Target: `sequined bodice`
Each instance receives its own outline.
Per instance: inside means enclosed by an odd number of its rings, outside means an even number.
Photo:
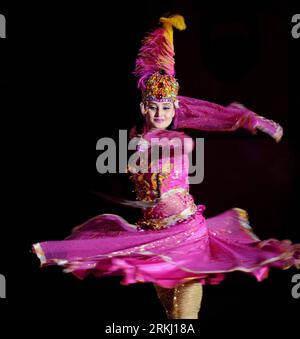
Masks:
[[[188,173],[189,163],[188,154],[171,147],[170,157],[164,157],[160,154],[156,161],[151,158],[151,146],[147,140],[142,138],[138,150],[140,152],[147,152],[148,156],[146,166],[148,171],[132,173],[132,167],[130,170],[130,178],[133,182],[138,201],[139,200],[148,201],[159,201],[154,207],[146,208],[143,211],[143,218],[136,223],[143,229],[160,229],[172,224],[187,217],[195,212],[196,208],[193,198],[189,193],[189,188]],[[180,136],[181,138],[185,135],[181,132],[165,131],[162,135],[170,140],[175,137]],[[165,139],[164,144],[166,147],[167,142]]]

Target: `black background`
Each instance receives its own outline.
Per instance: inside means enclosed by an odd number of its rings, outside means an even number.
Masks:
[[[188,131],[192,136],[205,138],[205,171],[203,184],[190,187],[196,201],[206,205],[206,216],[210,217],[235,206],[248,210],[253,229],[259,237],[285,239],[300,242],[296,186],[299,182],[298,133],[296,125],[299,65],[298,41],[291,37],[291,16],[300,12],[291,2],[269,1],[259,4],[248,1],[241,4],[198,1],[112,1],[99,4],[66,2],[64,6],[59,2],[32,3],[12,8],[1,2],[0,12],[7,17],[7,39],[1,39],[1,123],[3,211],[0,272],[7,277],[7,299],[1,301],[0,307],[18,323],[26,319],[26,329],[33,333],[42,324],[45,331],[54,332],[60,324],[67,330],[93,331],[102,336],[102,326],[113,320],[166,320],[151,283],[120,286],[118,277],[99,279],[89,277],[83,281],[62,273],[59,267],[39,268],[39,262],[30,251],[31,244],[39,241],[64,239],[74,226],[99,213],[116,213],[131,221],[135,220],[135,212],[100,200],[91,191],[113,192],[124,196],[131,190],[126,175],[100,175],[95,168],[97,140],[103,137],[117,137],[119,129],[129,129],[139,117],[139,95],[131,72],[140,43],[145,33],[155,27],[161,14],[180,13],[186,18],[187,30],[175,33],[176,71],[181,85],[181,94],[223,104],[239,101],[257,113],[280,123],[286,133],[279,144],[260,132],[254,137],[244,130],[231,133],[204,133]],[[292,277],[296,269],[283,271],[272,270],[267,280],[257,284],[254,278],[239,272],[232,273],[220,286],[204,286],[204,295],[198,323],[203,334],[240,336],[247,332],[274,334],[283,329],[286,336],[296,333],[300,301],[291,297]]]

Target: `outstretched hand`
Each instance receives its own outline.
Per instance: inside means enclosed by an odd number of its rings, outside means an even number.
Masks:
[[[275,139],[276,142],[279,142],[281,140],[283,133],[283,129],[279,124],[272,120],[267,119],[261,116],[257,116],[256,119],[256,126],[255,124],[256,129],[260,130],[268,134]]]
[[[273,138],[274,138],[277,143],[281,140],[283,133],[283,129],[279,124],[272,120],[266,118],[255,113],[250,111],[253,114],[247,115],[246,115],[242,121],[243,121],[242,126],[250,130],[254,133],[258,130],[259,130],[269,135]],[[232,105],[242,109],[248,110],[249,111],[245,106],[235,101]]]

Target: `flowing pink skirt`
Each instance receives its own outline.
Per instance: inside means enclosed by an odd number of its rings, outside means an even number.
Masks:
[[[104,214],[97,216],[74,228],[70,236],[64,240],[39,242],[33,245],[33,250],[41,261],[41,266],[54,265],[62,265],[65,272],[70,272],[81,279],[91,273],[98,277],[113,275],[122,277],[121,285],[126,285],[141,282],[151,282],[164,287],[171,288],[190,279],[195,279],[204,284],[219,284],[228,272],[241,271],[254,275],[258,281],[267,278],[270,266],[285,270],[292,266],[300,268],[300,244],[294,244],[289,240],[279,240],[275,239],[261,240],[254,234],[249,224],[246,211],[236,208],[227,211],[215,217],[206,219],[202,215],[203,205],[198,205],[197,212],[187,219],[159,231],[146,230],[137,230],[136,225],[131,224],[118,215],[110,214]]]

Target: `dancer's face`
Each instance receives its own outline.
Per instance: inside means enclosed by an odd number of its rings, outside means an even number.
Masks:
[[[148,128],[153,128],[166,129],[170,125],[175,114],[175,108],[173,103],[169,102],[147,101],[140,104],[142,114],[145,116],[146,122]]]

